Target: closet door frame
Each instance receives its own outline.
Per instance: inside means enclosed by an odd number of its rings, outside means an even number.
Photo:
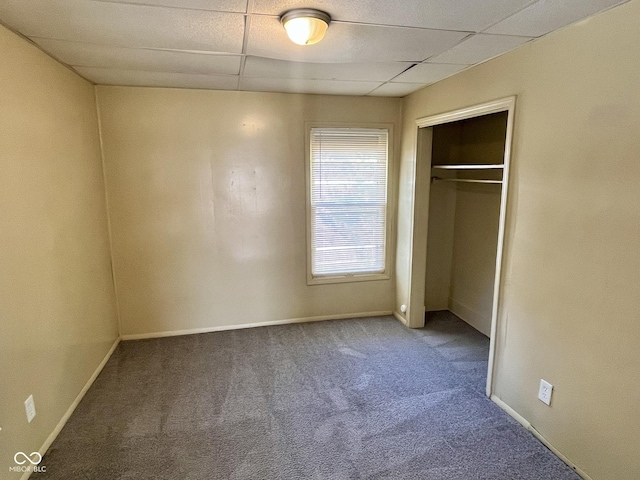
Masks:
[[[505,143],[503,179],[501,194],[496,264],[491,319],[491,332],[486,389],[487,396],[491,396],[493,387],[493,373],[497,351],[497,343],[498,321],[501,315],[501,296],[503,272],[503,260],[508,189],[516,97],[512,96],[493,101],[423,118],[416,120],[416,149],[412,182],[414,186],[412,198],[412,216],[409,255],[410,260],[409,283],[406,317],[402,320],[411,328],[423,328],[425,320],[424,294],[425,288],[426,260],[431,162],[433,127],[443,124],[501,112],[507,112],[507,123]]]

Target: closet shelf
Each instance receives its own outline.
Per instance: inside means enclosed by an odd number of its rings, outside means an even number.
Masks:
[[[471,170],[494,169],[503,169],[505,164],[441,164],[439,165],[432,165],[432,168],[436,169],[459,170]]]
[[[468,179],[448,178],[432,177],[432,180],[447,181],[453,182],[470,183],[494,184],[501,184],[504,183],[500,180],[473,179]]]

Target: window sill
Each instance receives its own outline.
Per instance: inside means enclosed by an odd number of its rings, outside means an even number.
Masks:
[[[307,280],[307,285],[319,285],[341,283],[349,283],[384,280],[390,280],[390,275],[386,273],[365,273],[361,274],[349,274],[337,275],[315,276],[309,276]]]

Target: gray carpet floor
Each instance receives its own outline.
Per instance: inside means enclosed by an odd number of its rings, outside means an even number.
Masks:
[[[580,478],[510,417],[484,396],[489,340],[447,311],[432,315],[423,330],[409,330],[391,317],[335,321],[270,327],[149,340],[122,342],[45,456],[46,474],[34,474],[32,478],[71,479],[384,479],[468,480],[472,479],[557,480]]]

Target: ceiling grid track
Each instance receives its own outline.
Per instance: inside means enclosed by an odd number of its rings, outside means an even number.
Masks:
[[[242,55],[241,60],[239,72],[238,86],[237,90],[241,90],[243,81],[247,55],[246,56],[247,47],[249,39],[249,35],[251,26],[251,18],[253,14],[254,4],[254,0],[247,0],[247,3],[245,19],[245,25],[241,55]]]

